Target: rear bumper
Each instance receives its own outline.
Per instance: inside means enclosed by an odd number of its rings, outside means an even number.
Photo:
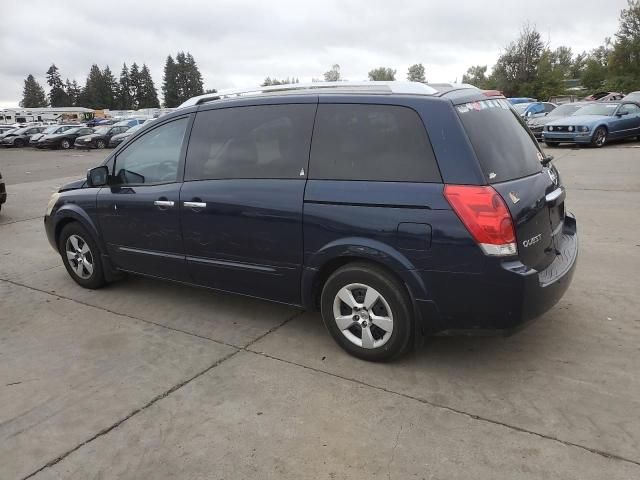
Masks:
[[[434,292],[441,319],[436,332],[442,334],[493,335],[493,334],[508,335],[518,330],[553,307],[562,297],[571,283],[577,262],[578,252],[578,238],[575,218],[567,213],[556,258],[544,271],[538,271],[525,266],[519,261],[502,261],[493,269],[489,266],[489,272],[481,275],[453,274],[448,276],[442,287],[435,287]]]

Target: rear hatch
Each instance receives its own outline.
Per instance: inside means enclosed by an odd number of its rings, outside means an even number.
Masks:
[[[541,164],[544,156],[525,124],[506,99],[488,99],[479,101],[460,104],[456,108],[488,183],[500,194],[510,212],[515,228],[518,255],[523,264],[540,271],[547,267],[556,257],[556,237],[559,241],[564,219],[564,191],[558,173],[552,165],[545,167]]]

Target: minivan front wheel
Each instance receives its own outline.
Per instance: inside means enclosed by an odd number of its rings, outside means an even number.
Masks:
[[[99,249],[93,239],[84,227],[77,223],[76,221],[65,226],[60,235],[58,247],[66,269],[74,281],[85,288],[94,289],[102,287],[105,283]]]
[[[383,361],[395,358],[407,351],[409,347],[413,322],[409,298],[403,286],[393,277],[377,266],[358,262],[342,267],[332,274],[324,285],[321,298],[321,310],[325,325],[336,342],[349,353],[365,360],[374,361]]]

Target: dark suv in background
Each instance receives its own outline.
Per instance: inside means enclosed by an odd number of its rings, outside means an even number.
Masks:
[[[508,332],[546,311],[558,301],[571,282],[578,250],[575,218],[565,211],[565,191],[557,171],[506,98],[484,95],[479,89],[449,87],[439,90],[423,84],[396,82],[339,83],[265,87],[261,93],[228,98],[238,91],[197,97],[178,110],[137,131],[100,166],[89,171],[87,179],[67,185],[52,197],[45,217],[46,235],[73,279],[84,287],[96,289],[125,271],[320,310],[330,334],[347,351],[366,360],[387,360],[403,353],[429,333]]]

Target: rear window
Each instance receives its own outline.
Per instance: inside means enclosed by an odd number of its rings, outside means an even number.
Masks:
[[[312,143],[310,169],[309,175],[311,179],[423,182],[440,182],[441,179],[435,158],[422,121],[416,112],[406,107],[382,105],[344,104],[320,104],[318,108]]]
[[[486,177],[490,183],[497,183],[527,176],[541,171],[542,166],[540,162],[543,156],[530,132],[519,116],[510,106],[508,101],[501,99],[489,99],[456,106],[460,118],[462,122]]]

